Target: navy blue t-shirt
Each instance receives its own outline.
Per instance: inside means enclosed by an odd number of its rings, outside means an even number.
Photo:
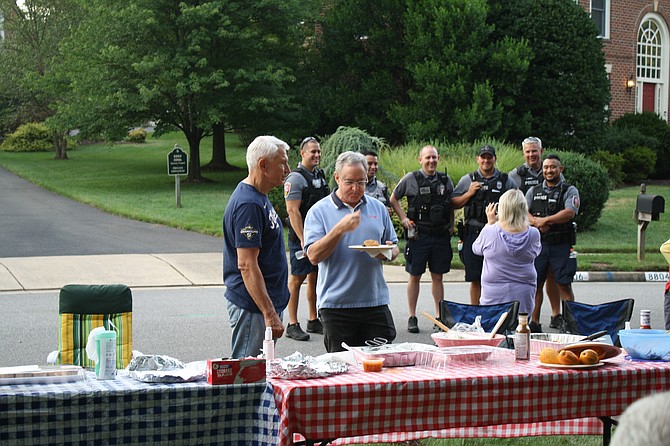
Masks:
[[[240,308],[257,313],[260,311],[245,287],[238,265],[237,248],[260,248],[258,263],[264,279],[267,291],[278,313],[286,308],[289,299],[288,282],[288,267],[281,220],[266,195],[260,193],[251,185],[241,182],[233,192],[224,213],[223,222],[224,247],[223,278],[226,286],[225,297]]]

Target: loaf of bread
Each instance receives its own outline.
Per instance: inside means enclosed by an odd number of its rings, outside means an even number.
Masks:
[[[367,247],[378,246],[380,245],[378,241],[370,239],[366,240],[365,240],[362,245]]]

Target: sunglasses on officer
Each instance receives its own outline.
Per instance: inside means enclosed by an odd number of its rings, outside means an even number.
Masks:
[[[306,144],[311,143],[309,142],[314,142],[318,144],[318,142],[316,138],[310,136],[303,139],[300,145],[300,150],[302,150]]]

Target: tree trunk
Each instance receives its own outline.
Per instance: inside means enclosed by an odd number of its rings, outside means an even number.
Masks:
[[[209,163],[202,167],[203,170],[210,171],[229,171],[240,170],[239,168],[228,163],[226,157],[225,132],[225,123],[218,123],[213,126],[212,158]]]
[[[55,159],[60,160],[68,160],[67,151],[67,142],[65,134],[58,131],[54,131],[53,136],[55,152]]]
[[[203,178],[201,174],[199,145],[203,134],[202,129],[196,128],[189,131],[184,131],[187,140],[189,144],[189,158],[188,162],[189,170],[186,182],[189,183],[199,183],[210,181],[204,178]]]

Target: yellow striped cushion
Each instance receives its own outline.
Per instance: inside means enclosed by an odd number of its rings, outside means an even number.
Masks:
[[[108,329],[115,329],[108,324],[109,319],[116,328],[117,334],[117,369],[124,369],[132,358],[132,312],[111,314],[85,314],[63,313],[59,314],[60,327],[59,336],[60,364],[73,364],[82,366],[86,368],[92,368],[96,365],[88,358],[85,350],[89,334],[93,329],[104,325]]]

